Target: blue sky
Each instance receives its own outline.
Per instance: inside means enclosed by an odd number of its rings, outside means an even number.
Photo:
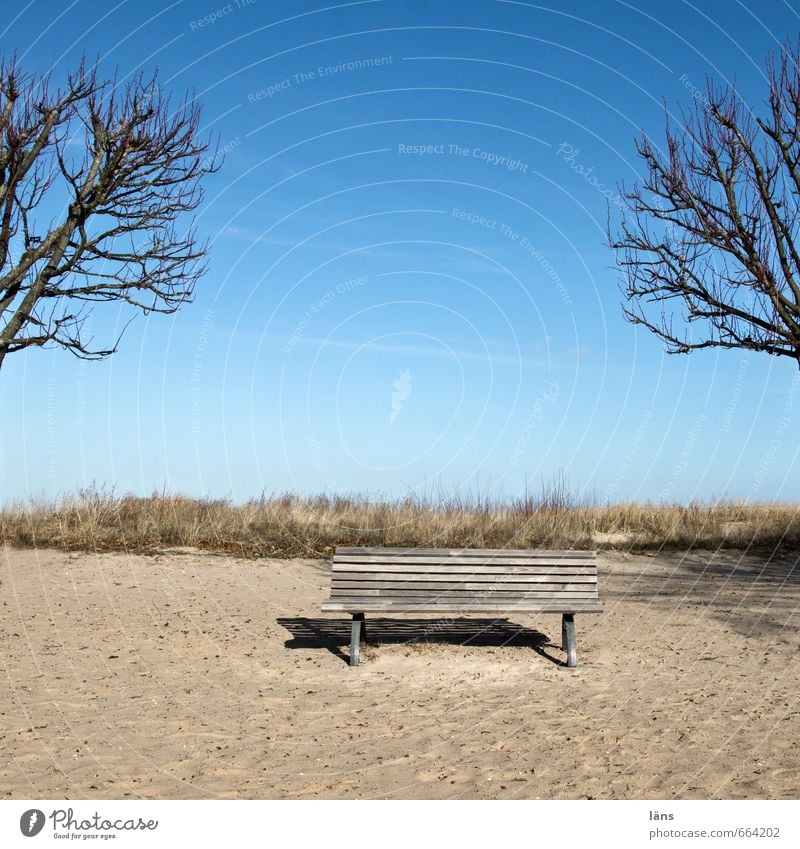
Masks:
[[[195,301],[173,316],[136,317],[115,356],[102,363],[84,363],[57,349],[8,356],[0,374],[2,499],[59,494],[93,482],[144,494],[160,490],[245,499],[266,492],[475,493],[511,498],[563,473],[574,493],[604,501],[732,498],[797,500],[800,494],[798,370],[792,361],[726,351],[667,357],[656,337],[623,321],[614,258],[603,238],[609,206],[614,218],[617,183],[640,175],[633,140],[643,131],[663,139],[664,111],[688,106],[708,75],[736,84],[755,109],[764,99],[763,57],[798,29],[799,15],[787,2],[517,2],[424,3],[383,0],[340,4],[244,2],[6,2],[0,30],[1,53],[16,52],[26,70],[63,75],[85,52],[121,77],[158,67],[163,85],[178,96],[193,90],[203,109],[203,123],[225,152],[225,166],[208,180],[197,227],[211,242],[209,271],[197,288]],[[96,308],[91,326],[97,339],[111,339],[132,313],[113,305]]]

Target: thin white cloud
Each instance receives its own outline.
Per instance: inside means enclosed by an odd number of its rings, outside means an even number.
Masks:
[[[516,356],[495,354],[490,349],[488,353],[409,344],[369,343],[314,337],[268,337],[283,344],[290,340],[294,346],[358,350],[363,349],[372,353],[386,353],[435,357],[439,358],[481,362],[492,364],[506,364],[543,367],[549,366],[548,358],[534,359],[522,355]]]

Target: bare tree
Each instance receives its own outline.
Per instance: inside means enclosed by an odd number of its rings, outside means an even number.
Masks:
[[[22,74],[13,60],[0,63],[0,366],[8,353],[32,346],[58,345],[85,359],[103,358],[116,350],[119,339],[95,346],[85,322],[94,301],[123,301],[146,312],[172,313],[192,298],[195,283],[205,270],[206,243],[198,243],[193,223],[179,230],[179,216],[196,209],[202,198],[200,179],[217,167],[207,141],[199,140],[199,110],[188,97],[172,109],[156,78],[139,75],[124,86],[100,79],[97,70],[81,65],[58,90],[48,80]]]
[[[646,136],[637,143],[637,151],[648,171],[643,184],[621,192],[626,206],[619,232],[608,236],[624,274],[625,315],[631,322],[643,325],[665,341],[668,353],[685,353],[698,348],[717,347],[747,349],[794,358],[800,366],[800,93],[799,47],[787,43],[778,55],[767,60],[768,97],[761,117],[745,105],[734,87],[720,87],[708,81],[706,97],[697,99],[693,110],[682,114],[682,126],[676,129],[667,118],[666,149],[663,154]],[[680,327],[674,330],[671,309],[681,314]]]

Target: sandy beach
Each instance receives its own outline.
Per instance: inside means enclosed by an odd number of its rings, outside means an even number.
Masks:
[[[71,553],[6,547],[0,564],[0,639],[4,670],[0,691],[0,798],[760,798],[795,798],[800,780],[800,675],[797,662],[800,588],[798,556],[743,555],[738,552],[642,555],[600,554],[599,575],[605,613],[577,616],[578,669],[566,669],[560,647],[560,617],[515,615],[495,621],[477,616],[443,624],[432,615],[368,619],[370,640],[358,669],[347,667],[349,621],[318,609],[328,590],[330,563],[320,560],[247,560],[190,550],[170,550],[154,556]]]

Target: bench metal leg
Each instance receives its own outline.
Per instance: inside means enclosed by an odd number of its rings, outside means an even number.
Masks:
[[[359,666],[359,661],[360,649],[362,641],[362,630],[364,626],[364,613],[353,614],[351,632],[351,640],[349,665],[352,667]]]
[[[577,666],[576,637],[574,619],[574,614],[562,614],[562,648],[567,654],[567,666],[573,668]]]

